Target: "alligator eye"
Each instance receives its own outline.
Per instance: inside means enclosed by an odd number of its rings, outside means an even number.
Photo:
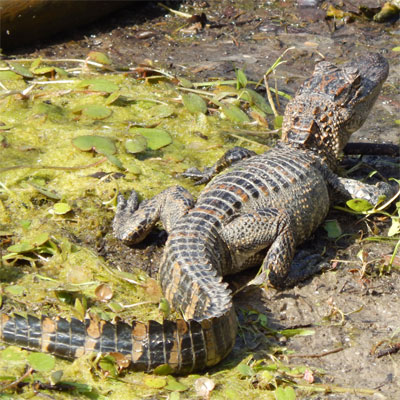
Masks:
[[[322,61],[318,63],[315,66],[313,75],[327,74],[328,73],[338,69],[335,65],[327,61]]]
[[[347,80],[352,86],[357,88],[360,86],[361,80],[361,76],[358,69],[355,67],[348,67],[344,69],[345,76]]]

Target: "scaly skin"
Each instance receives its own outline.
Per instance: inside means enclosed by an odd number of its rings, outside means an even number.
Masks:
[[[352,133],[363,124],[388,74],[388,64],[384,58],[376,54],[369,54],[365,58],[337,67],[325,61],[317,65],[312,77],[304,83],[286,109],[281,144],[260,156],[240,147],[230,151],[214,165],[203,172],[191,168],[186,174],[204,184],[225,167],[234,164],[230,170],[215,177],[204,189],[196,203],[188,192],[179,186],[166,189],[152,199],[139,204],[135,191],[127,201],[120,195],[113,227],[115,235],[126,243],[134,244],[140,242],[160,219],[169,235],[160,267],[160,282],[164,295],[174,308],[182,311],[185,320],[128,324],[119,322],[115,325],[105,322],[85,321],[27,317],[2,315],[0,319],[0,337],[6,342],[70,358],[94,351],[123,353],[130,360],[133,369],[150,371],[162,364],[168,364],[175,373],[186,373],[203,369],[216,364],[229,354],[235,342],[237,323],[230,292],[222,277],[255,265],[262,265],[262,273],[254,282],[268,282],[277,288],[292,285],[320,270],[319,259],[294,257],[296,247],[310,236],[327,215],[331,192],[337,191],[348,197],[361,197],[375,203],[380,195],[390,195],[394,189],[383,183],[373,186],[338,177],[334,172],[338,157]]]

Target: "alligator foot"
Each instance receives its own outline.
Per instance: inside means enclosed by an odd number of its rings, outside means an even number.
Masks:
[[[136,244],[141,242],[149,233],[158,221],[161,221],[167,232],[170,232],[173,226],[194,204],[194,200],[192,196],[187,190],[180,186],[173,186],[163,191],[149,200],[144,201],[139,205],[137,193],[133,190],[127,201],[122,195],[118,195],[118,201],[116,214],[113,221],[113,231],[115,236],[127,244]]]
[[[323,261],[323,258],[318,254],[311,254],[308,252],[303,250],[296,254],[292,263],[288,274],[285,279],[285,288],[294,286],[299,283],[308,279],[319,273],[326,271],[330,269],[330,263]],[[269,282],[269,270],[264,270],[247,284],[250,285],[259,286]],[[284,288],[281,286],[276,287],[279,289]]]

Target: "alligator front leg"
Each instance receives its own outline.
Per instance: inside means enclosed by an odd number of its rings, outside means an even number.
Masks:
[[[188,210],[192,208],[194,204],[194,200],[191,194],[187,190],[180,186],[173,186],[161,192],[149,200],[144,201],[139,205],[137,193],[133,190],[127,201],[121,194],[118,197],[117,211],[112,224],[114,235],[127,244],[135,244],[141,242],[149,233],[154,227],[157,222],[161,221],[167,232],[170,232],[174,224],[178,221],[180,217],[186,214]]]
[[[226,225],[221,231],[221,235],[231,253],[235,269],[223,272],[223,274],[234,273],[249,267],[262,264],[260,274],[249,283],[256,285],[268,283],[277,288],[290,287],[312,276],[325,268],[327,264],[321,263],[320,255],[305,255],[303,251],[295,255],[296,244],[293,233],[293,229],[287,212],[281,209],[269,208],[241,215]]]
[[[242,147],[236,146],[225,153],[215,164],[210,167],[206,167],[203,171],[201,171],[195,167],[187,169],[181,176],[189,178],[196,181],[195,185],[203,184],[208,182],[217,174],[226,168],[240,161],[256,155],[256,153],[252,151]]]

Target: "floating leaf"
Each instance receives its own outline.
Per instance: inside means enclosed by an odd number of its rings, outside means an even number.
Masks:
[[[114,91],[114,92],[110,94],[107,98],[105,102],[106,105],[109,105],[113,103],[118,100],[118,99],[121,95],[122,94],[118,91]]]
[[[54,67],[55,72],[61,77],[64,77],[68,76],[67,70],[66,72],[64,69],[58,67]]]
[[[17,254],[29,252],[33,250],[34,248],[34,246],[32,244],[27,241],[23,241],[23,242],[18,243],[8,247],[7,250],[8,252],[13,253],[19,253]]]
[[[47,233],[40,233],[38,234],[29,240],[29,241],[33,246],[38,247],[42,245],[48,241],[49,239],[49,234]]]
[[[195,113],[199,112],[205,114],[207,113],[207,107],[206,103],[203,98],[193,93],[189,93],[181,95],[183,103],[187,110],[191,113]]]
[[[193,87],[193,83],[189,80],[185,78],[179,78],[179,83],[182,87],[187,88],[191,88]]]
[[[19,362],[21,361],[25,362],[26,356],[26,351],[20,349],[12,346],[10,346],[1,351],[0,352],[0,359],[3,361],[15,362]]]
[[[54,368],[55,364],[55,358],[51,355],[43,353],[30,353],[27,358],[29,363],[34,370],[39,371],[45,372],[50,371]]]
[[[44,187],[35,183],[31,182],[27,182],[27,184],[28,184],[34,188],[40,193],[49,198],[55,200],[60,200],[61,198],[61,196],[55,192]]]
[[[119,87],[118,85],[108,80],[104,79],[93,79],[89,80],[84,80],[77,86],[82,87],[86,87],[91,90],[94,91],[106,92],[111,93],[116,91],[120,88]]]
[[[168,132],[162,129],[150,128],[139,128],[135,127],[130,129],[129,132],[134,133],[140,134],[147,139],[147,146],[152,150],[156,150],[165,146],[166,146],[172,142],[172,138],[170,136]]]
[[[342,234],[342,230],[337,220],[326,220],[323,226],[323,227],[327,233],[329,238],[335,239],[341,236]]]
[[[94,135],[82,135],[71,140],[74,146],[83,151],[90,151],[92,150],[102,154],[108,155],[116,153],[116,147],[113,140],[107,137],[100,136]]]
[[[290,386],[288,386],[284,388],[280,387],[277,388],[274,393],[275,395],[275,399],[278,400],[296,400],[296,395],[294,389]]]
[[[166,364],[162,364],[155,368],[153,372],[154,374],[164,376],[169,375],[174,372],[173,368],[170,365]]]
[[[10,66],[11,70],[15,72],[17,74],[22,76],[26,78],[33,78],[34,76],[28,69],[17,63],[13,63],[9,62],[8,65]]]
[[[158,389],[162,388],[166,386],[167,382],[165,377],[157,376],[156,377],[147,375],[149,376],[147,376],[144,377],[144,384],[149,387],[151,388]]]
[[[105,154],[107,158],[109,161],[120,169],[124,169],[124,167],[121,161],[115,156],[111,154]]]
[[[98,364],[101,369],[111,375],[111,376],[116,377],[118,373],[116,364],[115,360],[112,356],[108,355],[104,355],[106,356],[101,357]]]
[[[53,67],[38,67],[40,68],[35,68],[32,72],[37,75],[44,75],[46,74],[55,72],[55,68]]]
[[[250,122],[250,120],[246,113],[239,108],[238,106],[234,105],[222,105],[221,109],[223,113],[227,118],[233,122],[238,122],[243,123]]]
[[[82,114],[86,115],[86,116],[96,120],[99,120],[104,119],[110,116],[112,112],[110,109],[102,105],[92,104],[86,106],[82,108]]]
[[[91,60],[98,63],[106,65],[110,65],[112,63],[110,59],[106,54],[100,52],[94,51],[90,51],[87,57],[88,60]]]
[[[21,80],[23,79],[21,75],[19,75],[12,71],[0,71],[0,81],[6,81],[11,80],[9,81],[17,80]]]
[[[131,139],[127,140],[125,143],[125,147],[128,153],[130,153],[134,154],[142,152],[146,149],[147,145],[147,140],[144,136],[140,135],[136,135]]]
[[[238,371],[239,371],[241,375],[250,377],[254,375],[255,373],[253,369],[249,366],[246,364],[241,363],[236,367]]]
[[[166,118],[170,116],[175,113],[175,109],[173,106],[165,104],[160,104],[162,105],[157,105],[148,110],[148,114],[149,118]]]
[[[58,202],[60,203],[55,203],[53,207],[54,214],[58,215],[62,215],[68,213],[70,210],[71,212],[71,207],[68,203]]]
[[[358,212],[362,212],[367,211],[373,208],[373,205],[366,200],[362,199],[351,199],[346,202],[346,205],[351,209]]]
[[[168,390],[182,392],[188,390],[188,387],[182,383],[177,381],[174,377],[168,375],[167,380],[168,385],[164,388]]]
[[[116,313],[121,312],[124,308],[121,304],[114,302],[110,302],[108,305],[108,306],[110,309],[112,311]]]
[[[392,51],[396,52],[400,52],[400,46],[395,46],[397,47],[392,48]]]
[[[18,285],[11,285],[6,287],[5,288],[5,292],[15,296],[21,296],[23,295],[25,291],[25,287]]]

